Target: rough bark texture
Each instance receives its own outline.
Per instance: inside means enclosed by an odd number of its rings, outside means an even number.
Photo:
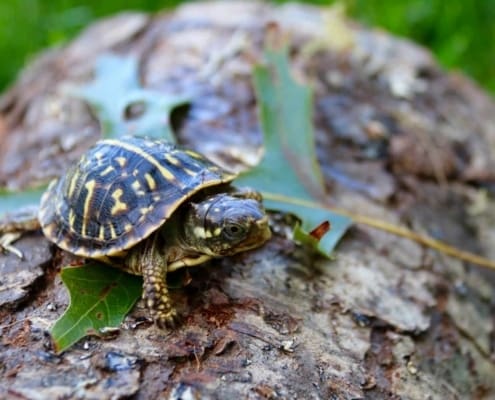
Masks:
[[[421,399],[494,398],[494,273],[457,261],[399,237],[358,225],[343,240],[333,261],[320,259],[285,236],[286,228],[277,222],[274,239],[262,249],[191,270],[193,281],[187,288],[174,291],[174,298],[185,318],[177,329],[165,332],[140,321],[145,312],[139,304],[112,340],[88,338],[60,356],[53,355],[47,331],[69,302],[57,272],[71,257],[54,248],[39,234],[28,235],[17,243],[28,257],[24,262],[12,255],[0,255],[0,322],[1,326],[0,397],[39,399],[69,398],[272,399],[343,399],[360,398]],[[110,52],[139,57],[142,85],[168,94],[187,94],[193,99],[189,112],[178,130],[179,140],[217,161],[241,166],[255,160],[261,140],[251,79],[252,64],[260,60],[266,32],[275,29],[289,38],[294,74],[314,87],[318,156],[324,172],[329,196],[336,205],[424,232],[468,250],[495,258],[495,205],[493,198],[495,175],[495,105],[476,86],[460,75],[443,73],[426,50],[383,33],[347,25],[333,14],[304,6],[275,7],[251,1],[187,5],[164,15],[123,14],[91,26],[67,46],[42,54],[21,76],[0,102],[0,185],[17,188],[54,177],[99,137],[99,126],[85,104],[67,95],[67,86],[88,82],[98,56]]]

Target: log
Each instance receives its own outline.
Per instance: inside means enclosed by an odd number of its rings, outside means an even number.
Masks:
[[[142,320],[145,311],[139,303],[112,339],[89,337],[60,355],[55,355],[47,331],[68,305],[68,296],[57,271],[75,259],[48,244],[41,234],[28,234],[17,243],[27,257],[21,261],[13,254],[0,255],[1,398],[52,399],[56,398],[281,399],[487,399],[495,397],[494,330],[495,272],[461,261],[406,239],[357,223],[337,248],[335,259],[327,260],[291,240],[282,219],[274,221],[274,238],[264,248],[191,269],[192,283],[172,294],[184,321],[174,330],[162,331]],[[428,51],[408,41],[348,21],[334,9],[323,9],[295,4],[275,6],[259,2],[222,2],[186,4],[171,12],[155,15],[126,12],[93,24],[67,45],[47,51],[32,62],[0,100],[0,185],[17,190],[57,176],[101,136],[99,125],[85,102],[70,95],[70,88],[90,81],[99,56],[111,53],[138,58],[142,86],[171,95],[189,95],[192,104],[176,129],[180,142],[221,163],[243,169],[256,158],[262,142],[252,83],[252,66],[262,60],[263,44],[273,30],[289,42],[293,75],[313,88],[315,95],[314,117],[318,156],[333,205],[433,236],[460,248],[495,260],[495,184],[495,104],[467,77],[442,70]]]

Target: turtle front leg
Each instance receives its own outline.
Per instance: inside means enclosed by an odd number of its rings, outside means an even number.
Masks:
[[[11,253],[17,256],[18,258],[23,259],[24,257],[23,253],[17,248],[13,245],[14,242],[21,237],[22,233],[20,232],[8,232],[6,233],[0,234],[0,250],[4,250],[9,253]]]
[[[166,283],[166,270],[159,265],[143,265],[143,277],[144,281],[143,286],[143,298],[150,313],[150,315],[158,327],[162,328],[175,325],[177,314],[175,309],[172,305]]]
[[[141,268],[143,279],[143,298],[152,318],[158,327],[162,328],[174,326],[177,318],[177,313],[172,304],[166,282],[167,268],[167,260],[165,256],[159,252],[155,244],[157,240],[151,240],[151,244],[145,251],[141,260]]]
[[[2,249],[14,254],[23,260],[23,256],[22,252],[12,245],[14,242],[21,237],[24,232],[34,231],[40,228],[40,225],[37,216],[38,206],[28,206],[19,210],[3,215],[0,220],[0,252]]]

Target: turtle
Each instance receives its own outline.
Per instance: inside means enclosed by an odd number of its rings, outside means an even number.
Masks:
[[[161,328],[173,326],[177,320],[177,312],[171,301],[167,287],[167,273],[182,268],[201,264],[213,258],[228,256],[261,246],[272,236],[260,193],[248,188],[239,189],[231,184],[237,175],[222,168],[198,153],[163,140],[140,137],[123,137],[116,139],[104,139],[99,141],[86,152],[59,178],[51,182],[42,196],[37,218],[44,235],[62,249],[79,256],[94,259],[143,277],[143,298],[153,320]]]

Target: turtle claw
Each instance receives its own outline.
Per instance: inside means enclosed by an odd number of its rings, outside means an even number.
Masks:
[[[175,329],[179,321],[179,317],[177,314],[175,309],[171,309],[166,312],[157,311],[153,317],[155,323],[158,328],[163,329]]]

